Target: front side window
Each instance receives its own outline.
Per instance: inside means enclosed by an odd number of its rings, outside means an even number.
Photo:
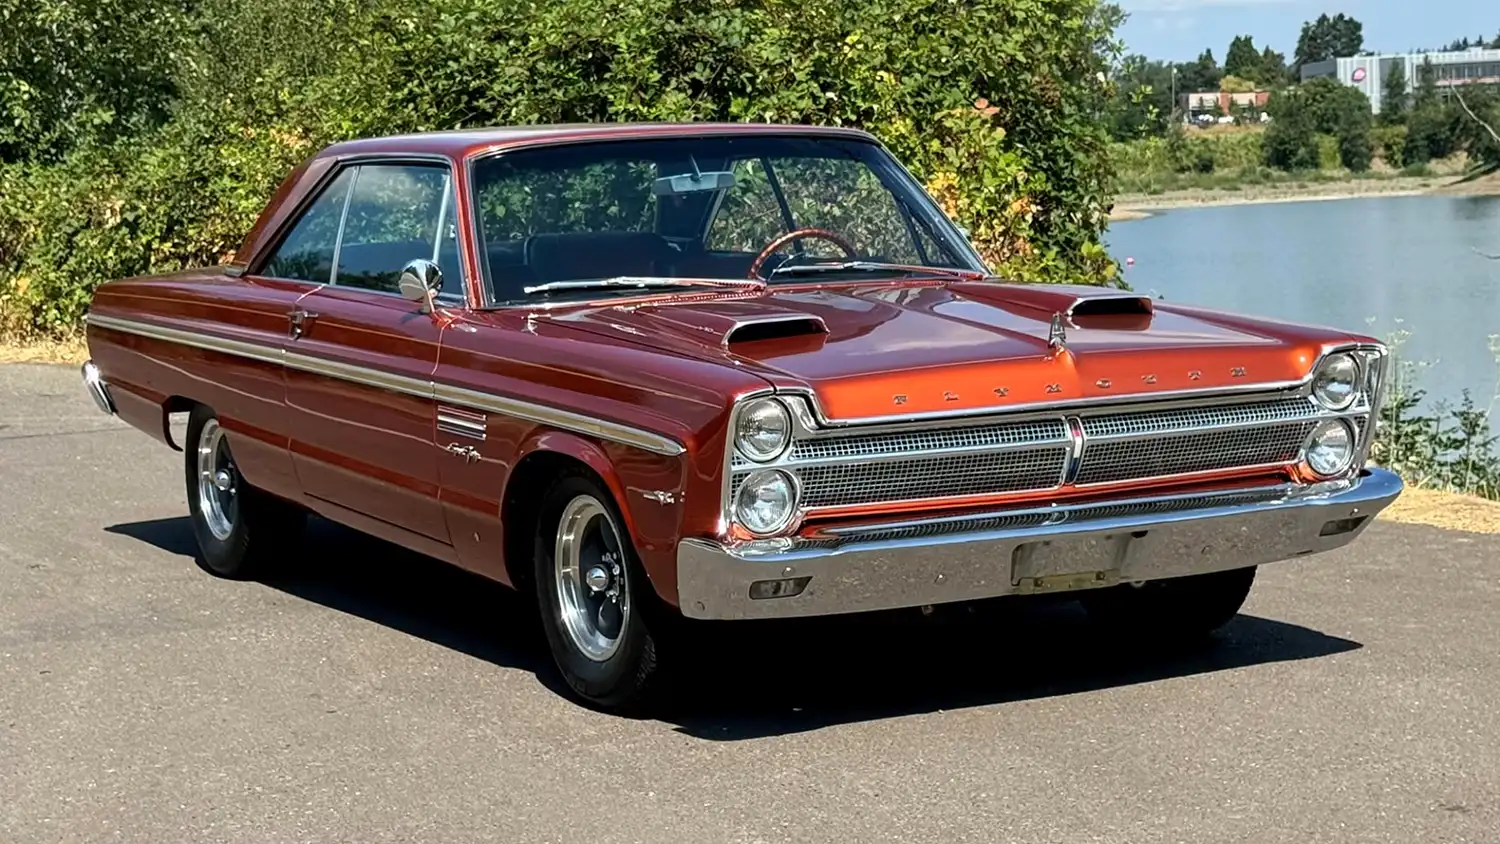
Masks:
[[[367,164],[357,167],[339,250],[335,284],[397,294],[401,270],[411,259],[439,260],[444,242],[450,242],[449,254],[455,254],[451,211],[447,196],[451,189],[450,173],[445,167],[402,164]],[[445,271],[445,292],[457,279],[448,279]]]
[[[751,135],[597,142],[520,150],[480,159],[473,164],[473,205],[481,249],[480,261],[494,302],[519,303],[600,296],[601,291],[639,292],[642,285],[678,286],[750,278],[752,268],[772,283],[803,280],[816,273],[821,280],[847,280],[871,271],[904,272],[903,267],[973,271],[984,269],[965,240],[913,180],[877,145],[855,139]],[[814,228],[832,236],[799,238],[770,249],[784,234]]]

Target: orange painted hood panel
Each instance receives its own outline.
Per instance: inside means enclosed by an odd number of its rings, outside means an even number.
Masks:
[[[652,301],[629,307],[598,308],[558,315],[559,319],[590,330],[623,333],[677,352],[690,351],[757,372],[778,386],[811,388],[826,416],[842,421],[902,414],[955,412],[1091,398],[1115,398],[1184,390],[1249,387],[1304,379],[1326,344],[1369,339],[1330,329],[1247,318],[1163,303],[1104,288],[962,282],[900,283],[773,290],[763,294]],[[788,337],[735,330],[751,322],[781,323]],[[1059,315],[1067,338],[1061,350],[1048,347],[1053,315]]]

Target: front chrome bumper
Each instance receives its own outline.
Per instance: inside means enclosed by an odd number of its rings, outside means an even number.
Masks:
[[[81,368],[82,377],[87,391],[98,407],[100,411],[108,415],[114,415],[116,411],[108,386],[97,366],[90,360],[84,363]]]
[[[1316,485],[1289,485],[1212,494],[1182,495],[829,529],[811,536],[728,545],[697,539],[682,540],[677,553],[679,605],[685,616],[702,619],[747,619],[826,615],[920,606],[1017,594],[1068,591],[1226,570],[1288,559],[1344,546],[1361,533],[1375,515],[1399,496],[1404,484],[1394,473],[1373,467],[1352,480]],[[764,595],[781,588],[796,594],[752,599],[752,583],[787,580],[782,588],[756,587]]]

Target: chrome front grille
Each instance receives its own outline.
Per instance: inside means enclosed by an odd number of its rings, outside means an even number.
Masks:
[[[1068,438],[1067,426],[1061,418],[1029,422],[871,435],[852,435],[800,440],[793,445],[791,458],[795,461],[811,461],[853,457],[866,457],[927,452],[978,449],[993,447],[1066,442]]]
[[[1303,397],[1290,397],[1281,399],[1243,404],[1178,408],[1169,410],[1153,410],[1081,416],[1084,433],[1090,439],[1120,436],[1136,436],[1242,425],[1256,425],[1285,420],[1304,420],[1317,411],[1310,399]]]
[[[797,472],[802,482],[802,500],[807,507],[834,507],[884,502],[1025,491],[1054,487],[1059,484],[1070,451],[1065,445],[1042,448],[888,461],[871,464],[829,464],[809,466]]]
[[[1156,479],[1222,470],[1291,464],[1298,459],[1305,440],[1321,419],[1344,415],[1361,434],[1367,423],[1368,407],[1361,405],[1343,414],[1329,414],[1308,397],[1281,394],[1230,402],[1088,410],[1008,422],[951,423],[946,428],[930,423],[905,429],[888,426],[866,433],[848,429],[803,431],[785,455],[768,464],[753,464],[737,454],[731,460],[728,490],[731,501],[750,471],[771,466],[794,474],[800,484],[800,506],[811,511],[884,503],[1012,493],[1044,492],[1061,488]]]
[[[1075,483],[1085,485],[1142,479],[1251,466],[1288,463],[1296,459],[1303,443],[1316,422],[1310,420],[1257,427],[1244,427],[1097,442],[1086,442]]]

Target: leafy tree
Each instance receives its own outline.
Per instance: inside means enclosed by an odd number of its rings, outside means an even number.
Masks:
[[[1422,64],[1419,68],[1414,107],[1419,107],[1435,105],[1440,101],[1436,83],[1436,70],[1429,57],[1424,56]]]
[[[1175,111],[1172,95],[1174,66],[1139,55],[1129,55],[1124,58],[1115,73],[1116,92],[1110,118],[1111,134],[1117,140],[1121,140],[1160,135],[1165,131]]]
[[[1247,93],[1255,91],[1258,88],[1255,82],[1249,79],[1243,78],[1233,75],[1225,75],[1220,82],[1220,91],[1232,93]]]
[[[1261,75],[1259,81],[1264,88],[1277,88],[1286,84],[1289,80],[1289,71],[1284,54],[1273,50],[1270,46],[1266,46],[1261,53]]]
[[[1319,163],[1317,136],[1311,111],[1307,106],[1305,93],[1296,87],[1273,93],[1266,106],[1272,120],[1265,133],[1263,143],[1265,162],[1268,166],[1287,171],[1318,169]]]
[[[1480,167],[1491,170],[1500,168],[1500,139],[1495,133],[1500,131],[1500,95],[1493,87],[1474,85],[1465,87],[1462,92],[1455,92],[1456,108],[1460,111],[1456,121],[1454,136],[1456,145],[1466,150],[1471,160]]]
[[[1394,125],[1402,122],[1406,111],[1406,102],[1408,94],[1408,84],[1404,61],[1393,61],[1388,65],[1385,77],[1382,81],[1382,107],[1380,117],[1382,124]]]
[[[218,262],[237,246],[254,217],[292,165],[324,144],[352,137],[431,129],[549,122],[655,120],[778,121],[864,127],[879,135],[948,211],[973,228],[976,245],[998,271],[1020,278],[1108,281],[1115,269],[1100,240],[1113,195],[1108,122],[1116,86],[1104,74],[1117,56],[1118,8],[1102,0],[1051,0],[1043,4],[966,0],[945,16],[930,15],[931,0],[828,0],[813,7],[776,0],[556,0],[550,3],[475,3],[470,0],[0,0],[0,159],[20,149],[33,159],[21,165],[0,160],[0,333],[61,333],[75,330],[93,287],[106,279]],[[23,99],[16,80],[61,95]]]
[[[1226,54],[1223,70],[1226,75],[1259,82],[1263,72],[1262,54],[1255,48],[1252,37],[1248,35],[1241,35],[1233,39]]]
[[[1336,58],[1357,55],[1363,48],[1362,23],[1341,13],[1331,17],[1324,13],[1315,20],[1303,23],[1295,53],[1295,67],[1300,68],[1304,65]]]
[[[0,162],[24,160],[54,160],[90,138],[106,141],[146,129],[165,120],[174,91],[172,75],[182,37],[180,31],[191,0],[0,0],[0,127]]]
[[[1195,61],[1178,65],[1178,92],[1202,92],[1218,90],[1223,74],[1214,57],[1211,50],[1205,50]]]
[[[1457,144],[1453,115],[1440,104],[1434,102],[1415,105],[1407,117],[1408,134],[1405,149],[1405,159],[1407,164],[1419,164],[1446,157],[1455,151]]]

